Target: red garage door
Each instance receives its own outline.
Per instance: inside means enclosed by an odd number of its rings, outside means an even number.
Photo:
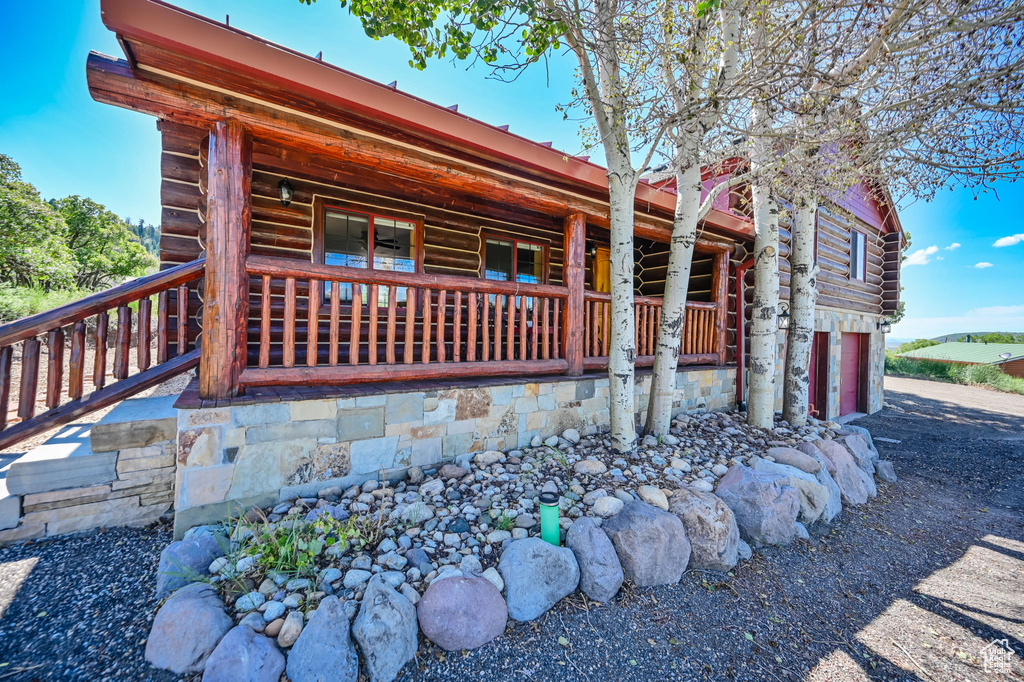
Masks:
[[[840,417],[858,411],[860,402],[861,370],[861,353],[865,335],[853,333],[842,333],[841,338],[841,347],[840,406]]]

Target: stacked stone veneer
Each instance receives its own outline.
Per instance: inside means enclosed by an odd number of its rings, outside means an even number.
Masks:
[[[607,377],[554,378],[529,382],[424,391],[389,392],[386,386],[368,395],[335,399],[287,401],[226,407],[178,410],[178,462],[175,528],[178,535],[192,525],[219,518],[253,504],[267,505],[297,496],[310,495],[327,486],[347,486],[380,476],[396,478],[413,466],[428,466],[485,450],[506,450],[527,445],[536,435],[545,438],[573,427],[586,435],[607,426],[609,419]],[[735,367],[680,370],[677,379],[676,412],[699,409],[724,411],[735,406]],[[641,415],[646,408],[651,374],[643,373],[637,376],[637,410]]]
[[[177,420],[173,404],[175,396],[125,401],[97,424],[65,427],[53,439],[13,462],[6,475],[7,495],[0,498],[0,544],[111,526],[142,526],[156,521],[170,509],[173,503],[176,454]]]
[[[867,404],[868,414],[882,410],[884,399],[884,380],[885,338],[877,329],[878,316],[819,307],[815,312],[815,332],[829,332],[828,383],[828,393],[825,406],[827,418],[836,418],[840,413],[840,396],[842,337],[844,333],[868,334],[868,387]],[[776,364],[776,410],[781,410],[783,405],[785,350],[785,332],[779,332],[779,343]]]

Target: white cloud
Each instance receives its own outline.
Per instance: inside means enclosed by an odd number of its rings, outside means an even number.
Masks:
[[[979,262],[974,265],[974,268],[979,269],[983,269],[993,267],[993,264],[989,262]]]
[[[930,262],[929,257],[930,256],[938,252],[939,248],[936,244],[923,249],[919,249],[911,253],[903,264],[904,266],[915,265],[923,265]]]
[[[1003,247],[1012,246],[1022,242],[1024,242],[1024,232],[1000,238],[995,241],[993,245],[995,247]]]
[[[1006,306],[992,306],[979,308],[972,310],[967,313],[969,316],[992,317],[1003,317],[1024,316],[1024,305],[1010,305]]]
[[[955,250],[961,247],[961,244],[955,242],[944,248],[944,250],[951,251]]]

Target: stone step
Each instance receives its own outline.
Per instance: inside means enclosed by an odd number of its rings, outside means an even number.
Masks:
[[[116,477],[117,451],[93,452],[90,435],[94,424],[73,424],[65,427],[45,443],[26,453],[9,465],[6,474],[6,486],[8,495],[20,495],[52,491],[61,489],[86,487],[113,481]]]
[[[138,398],[124,400],[92,427],[90,437],[91,449],[96,452],[104,452],[143,447],[159,442],[176,439],[177,413],[173,406],[178,397],[176,394],[167,396]]]

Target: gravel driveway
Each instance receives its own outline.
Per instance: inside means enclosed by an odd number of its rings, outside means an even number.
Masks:
[[[402,680],[818,680],[904,679],[951,680],[1024,679],[1024,398],[981,389],[909,379],[886,378],[887,401],[897,407],[857,421],[875,435],[903,442],[876,442],[883,457],[893,460],[901,480],[864,507],[846,510],[834,528],[812,528],[812,540],[786,548],[764,550],[728,575],[691,571],[674,587],[624,590],[617,603],[604,607],[585,604],[580,597],[564,601],[536,623],[514,624],[495,642],[472,653],[445,653],[423,641],[417,662],[403,670]],[[170,679],[145,665],[141,654],[152,613],[152,583],[156,554],[169,537],[165,529],[96,533],[0,550],[0,680],[69,679]],[[1005,637],[1016,652],[1003,671],[985,671],[983,646]]]

